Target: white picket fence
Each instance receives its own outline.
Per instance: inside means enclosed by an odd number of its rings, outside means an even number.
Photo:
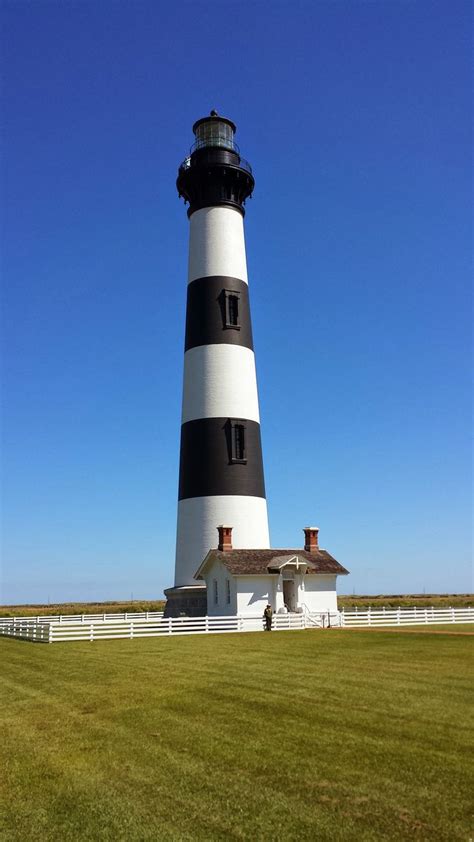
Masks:
[[[219,617],[195,617],[165,618],[161,615],[155,619],[140,617],[132,617],[131,613],[127,619],[113,619],[109,614],[106,619],[92,620],[87,617],[79,622],[70,620],[38,622],[36,618],[16,618],[9,623],[0,625],[0,635],[15,637],[39,642],[92,641],[104,639],[134,638],[207,633],[223,633],[260,631],[265,627],[262,615]],[[278,631],[320,627],[327,621],[327,615],[287,614],[276,614],[273,619],[273,629]],[[338,623],[338,614],[333,614],[333,621]]]
[[[437,608],[431,607],[383,608],[361,610],[355,609],[348,611],[342,609],[340,613],[341,619],[341,626],[348,628],[353,628],[371,626],[395,626],[456,623],[474,623],[474,607],[460,608]]]
[[[138,619],[152,620],[163,617],[163,612],[153,612],[148,612],[103,613],[93,614],[61,615],[42,615],[27,617],[0,617],[0,627],[4,625],[24,621],[40,623],[86,623],[98,621],[108,621],[123,620],[127,621],[129,619],[134,620]]]
[[[161,612],[142,612],[144,613],[86,615],[24,618],[3,618],[0,624],[0,635],[40,642],[93,641],[104,639],[114,639],[214,633],[227,633],[261,631],[264,626],[262,615],[219,617],[195,617],[165,618]],[[274,631],[295,630],[335,627],[356,628],[371,626],[386,627],[441,623],[474,623],[474,608],[457,608],[437,609],[427,608],[369,609],[364,611],[354,610],[329,613],[274,614],[272,627]]]

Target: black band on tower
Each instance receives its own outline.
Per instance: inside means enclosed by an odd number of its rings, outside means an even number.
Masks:
[[[204,418],[183,423],[181,433],[179,499],[217,495],[239,495],[265,498],[265,492],[260,432],[260,426],[256,421],[222,418]],[[235,425],[244,428],[243,434],[245,441],[243,453],[235,453]]]
[[[185,350],[202,345],[223,343],[242,346],[253,350],[253,344],[249,300],[248,285],[240,279],[226,276],[210,276],[193,280],[188,286],[187,300]]]

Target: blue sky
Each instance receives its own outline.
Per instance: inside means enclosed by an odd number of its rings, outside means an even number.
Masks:
[[[192,122],[215,108],[238,123],[237,140],[256,175],[256,191],[247,208],[246,233],[272,546],[301,547],[303,525],[317,523],[322,545],[352,571],[339,585],[340,592],[387,593],[471,590],[470,523],[470,167],[471,161],[470,4],[457,2],[214,3],[103,2],[3,3],[3,76],[2,265],[3,271],[2,514],[3,602],[158,597],[173,579],[188,232],[187,214],[174,189],[177,168],[192,142]]]

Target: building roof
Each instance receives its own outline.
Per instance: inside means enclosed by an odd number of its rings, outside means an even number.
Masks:
[[[208,553],[195,575],[196,580],[203,578],[203,574],[208,565],[217,561],[222,562],[229,572],[234,576],[243,575],[259,575],[271,573],[277,574],[285,561],[289,562],[297,557],[300,562],[306,563],[306,574],[323,574],[346,575],[350,572],[338,562],[325,550],[319,549],[312,553],[299,549],[237,549],[222,551],[213,548]]]

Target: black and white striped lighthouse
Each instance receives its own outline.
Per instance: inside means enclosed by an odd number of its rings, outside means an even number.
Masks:
[[[195,138],[190,154],[180,166],[177,182],[178,193],[189,205],[190,234],[178,508],[175,585],[165,592],[168,598],[167,613],[205,614],[205,590],[193,577],[208,550],[217,546],[217,525],[232,525],[234,548],[269,548],[269,534],[262,457],[258,397],[250,313],[244,232],[244,204],[255,186],[250,165],[242,158],[234,139],[236,124],[212,111],[210,115],[197,121],[193,127]]]

